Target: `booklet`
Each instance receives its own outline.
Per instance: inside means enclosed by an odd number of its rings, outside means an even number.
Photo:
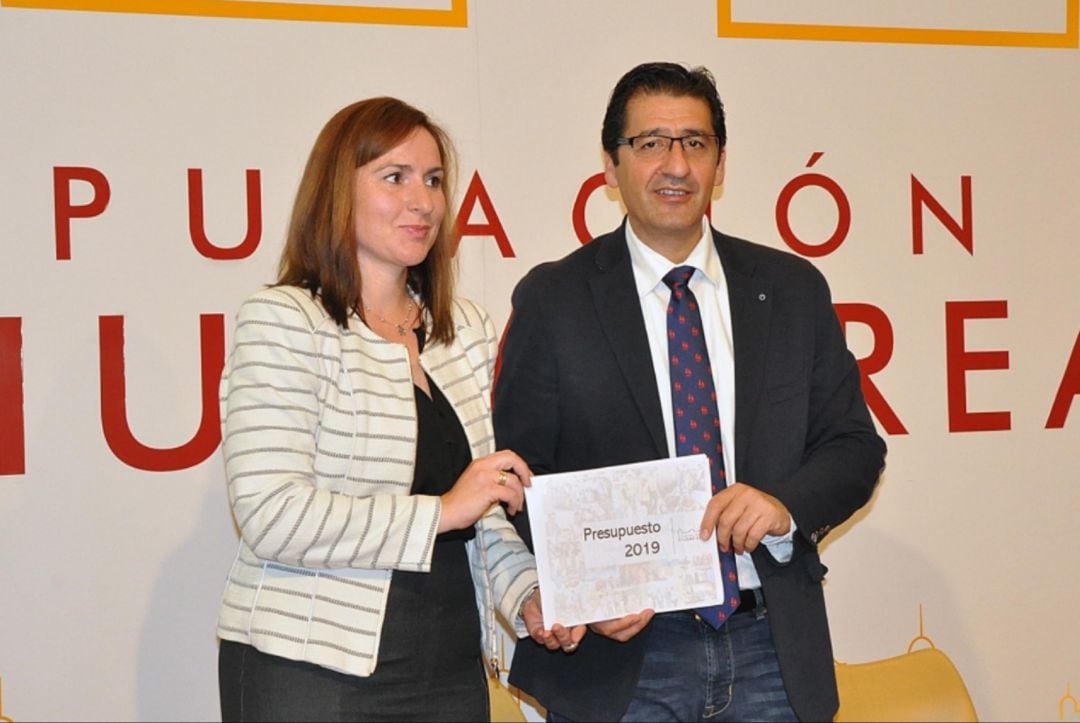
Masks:
[[[701,607],[719,603],[724,598],[716,539],[700,540],[700,523],[712,494],[707,456],[695,455],[572,472],[533,476],[531,486],[525,489],[537,564],[545,626],[557,623],[568,626],[616,618],[649,608],[661,612]]]

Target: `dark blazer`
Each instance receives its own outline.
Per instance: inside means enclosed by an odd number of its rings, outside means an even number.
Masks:
[[[885,446],[874,427],[862,396],[857,362],[847,348],[822,274],[800,257],[712,231],[728,284],[735,352],[736,459],[738,480],[766,491],[785,503],[797,525],[792,560],[780,565],[762,545],[752,554],[765,594],[774,641],[788,698],[802,720],[832,720],[838,703],[822,583],[826,571],[815,549],[824,535],[868,502],[884,463]],[[596,239],[562,259],[536,267],[521,280],[514,291],[512,316],[503,340],[495,390],[494,421],[497,447],[516,450],[538,474],[667,458],[668,452],[659,395],[623,228]],[[637,684],[648,628],[625,644],[589,632],[574,655],[548,651],[527,638],[517,643],[509,680],[546,707],[573,720],[617,720],[625,712]],[[526,513],[514,521],[527,544],[533,546]]]

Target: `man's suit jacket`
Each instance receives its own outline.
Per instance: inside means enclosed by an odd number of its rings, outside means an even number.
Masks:
[[[846,346],[823,275],[802,258],[712,231],[727,280],[735,351],[735,440],[738,481],[760,488],[785,503],[797,525],[791,561],[780,565],[762,545],[752,554],[768,604],[768,615],[788,697],[797,715],[804,720],[831,720],[838,704],[822,582],[826,571],[815,549],[822,537],[868,501],[884,464],[885,445],[873,427],[861,392],[858,365]],[[536,266],[517,286],[497,372],[494,413],[497,446],[517,451],[538,474],[652,460],[669,456],[659,393],[648,349],[648,342],[623,228],[597,238],[561,260]],[[549,709],[575,720],[617,720],[626,711],[640,672],[647,629],[626,644],[589,633],[574,654],[551,652],[527,639],[517,645],[509,679]],[[527,516],[520,513],[514,523],[531,547]]]

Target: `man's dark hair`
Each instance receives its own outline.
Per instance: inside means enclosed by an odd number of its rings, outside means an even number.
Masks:
[[[726,129],[723,105],[717,91],[713,75],[703,66],[692,68],[669,62],[651,62],[638,65],[622,76],[612,91],[603,122],[601,137],[602,146],[617,166],[617,139],[625,133],[626,109],[631,98],[638,94],[684,96],[702,99],[709,108],[713,123],[713,133],[718,136],[721,151],[726,145]]]

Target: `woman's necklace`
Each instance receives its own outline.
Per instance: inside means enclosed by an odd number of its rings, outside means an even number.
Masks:
[[[413,313],[414,305],[411,298],[407,305],[405,318],[399,323],[395,323],[388,320],[367,306],[364,307],[369,314],[374,314],[378,321],[395,327],[399,336],[405,336],[407,329],[407,324],[411,321]]]

